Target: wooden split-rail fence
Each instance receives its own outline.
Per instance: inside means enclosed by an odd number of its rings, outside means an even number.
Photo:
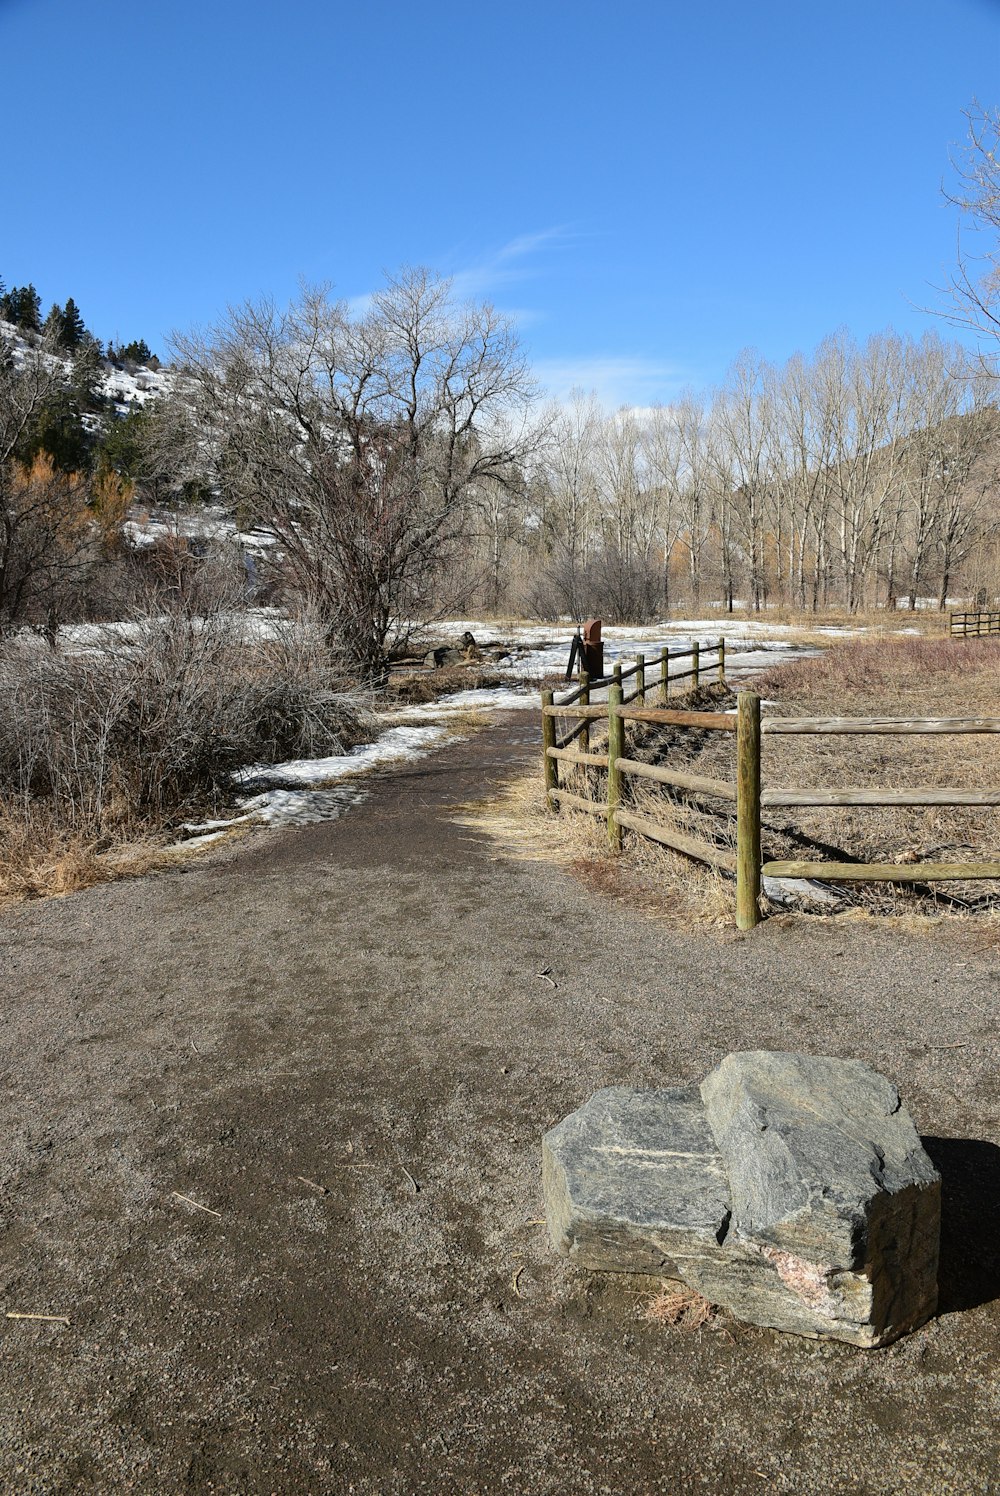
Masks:
[[[649,706],[648,662],[640,655],[631,669],[616,666],[613,675],[598,682],[581,676],[579,685],[557,702],[551,689],[542,692],[543,758],[547,803],[553,810],[563,805],[606,818],[610,847],[619,852],[625,828],[736,877],[736,925],[744,931],[758,924],[763,877],[842,882],[924,883],[948,880],[1000,879],[1000,863],[881,863],[761,860],[761,808],[878,806],[883,807],[1000,806],[1000,789],[925,788],[762,789],[762,738],[782,734],[836,735],[999,734],[1000,718],[940,719],[859,718],[762,718],[760,697],[749,691],[739,693],[736,711],[704,711]],[[628,758],[625,728],[629,722],[661,724],[693,730],[736,734],[736,783]],[[635,813],[623,804],[622,785],[630,777],[642,778],[692,794],[735,804],[736,852]],[[660,651],[658,694],[666,701],[672,682],[703,679],[706,649],[695,644],[687,651]],[[559,765],[564,764],[607,771],[606,800],[596,801],[560,786]],[[590,723],[604,719],[608,725],[608,752],[590,752]],[[726,642],[721,639],[710,648],[718,681],[725,683]],[[591,703],[591,690],[607,685],[607,703]],[[687,657],[694,667],[675,673],[668,666]],[[557,738],[556,723],[569,718],[576,724]],[[627,693],[624,682],[635,679],[635,688]]]
[[[954,638],[983,637],[1000,634],[1000,611],[975,611],[971,612],[954,612],[950,614],[950,636]]]

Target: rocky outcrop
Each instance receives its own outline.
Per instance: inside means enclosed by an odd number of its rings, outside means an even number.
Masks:
[[[867,1346],[882,1344],[923,1323],[936,1309],[941,1182],[892,1083],[860,1062],[771,1052],[731,1054],[697,1087],[638,1092],[616,1087],[599,1092],[543,1139],[543,1179],[548,1226],[555,1246],[581,1266],[598,1270],[647,1272],[681,1280],[750,1323]]]

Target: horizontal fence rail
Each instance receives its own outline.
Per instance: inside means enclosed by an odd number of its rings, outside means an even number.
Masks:
[[[685,855],[733,874],[737,873],[737,858],[731,851],[716,847],[698,838],[691,837],[651,819],[626,810],[618,809],[617,818],[620,824]]]
[[[620,714],[623,720],[682,726],[704,730],[736,732],[737,724],[736,714],[722,713],[687,712],[670,709],[641,709],[622,707]]]
[[[664,767],[626,759],[618,759],[619,772],[629,776],[644,778],[688,791],[735,801],[735,788],[724,781]]]
[[[864,806],[898,807],[957,806],[1000,806],[1000,790],[974,790],[926,787],[906,790],[860,788],[762,791],[761,799],[762,807],[841,807]]]
[[[608,768],[608,755],[575,750],[566,748],[552,747],[547,750],[548,756],[558,761],[564,761],[572,763],[590,765],[598,767]]]
[[[853,735],[983,734],[1000,733],[1000,718],[938,719],[854,718],[771,718],[762,720],[762,732],[766,734]]]
[[[789,878],[844,883],[930,883],[953,880],[1000,879],[1000,862],[931,862],[879,863],[762,859],[760,817],[762,808],[1000,806],[1000,788],[969,789],[929,786],[906,788],[854,787],[761,789],[761,739],[775,735],[827,735],[1000,734],[1000,718],[761,718],[759,696],[741,692],[736,711],[713,712],[646,706],[645,661],[641,655],[630,669],[619,666],[599,683],[583,677],[579,687],[556,702],[551,690],[542,691],[543,757],[547,803],[606,818],[611,850],[619,850],[625,828],[736,878],[736,921],[739,929],[750,929],[759,921],[762,878]],[[736,783],[627,757],[625,732],[629,723],[671,726],[693,731],[719,731],[736,734]],[[719,799],[735,805],[735,851],[633,811],[622,803],[623,784],[631,779],[652,781],[688,795]],[[660,652],[661,690],[666,700],[668,681],[701,677],[701,651],[696,644],[689,651]],[[606,773],[607,787],[603,802],[561,787],[558,781],[559,763]],[[608,721],[607,753],[589,751],[589,729],[595,720]],[[687,655],[695,660],[692,670],[667,675],[668,662]],[[608,684],[607,704],[591,704],[589,691],[596,684]],[[720,681],[725,681],[725,640],[715,645]],[[556,743],[556,721],[577,719],[569,734]],[[636,691],[626,695],[623,682],[636,679]],[[567,745],[580,736],[583,740],[579,750]]]
[[[566,804],[585,811],[602,817],[606,814],[604,806],[590,799],[562,789],[555,789],[548,792],[550,800],[558,804]]]
[[[928,863],[882,864],[788,861],[773,861],[763,864],[762,873],[766,876],[844,882],[930,882],[956,880],[1000,879],[1000,863],[970,863],[966,864]]]

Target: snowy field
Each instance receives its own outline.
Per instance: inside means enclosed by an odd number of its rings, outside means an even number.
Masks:
[[[705,651],[725,636],[727,673],[737,679],[774,662],[775,653],[789,659],[819,653],[818,648],[798,642],[806,631],[798,627],[753,620],[727,620],[722,627],[718,618],[665,621],[640,628],[603,626],[605,674],[610,673],[616,663],[631,664],[640,652],[651,658],[663,647],[687,651],[695,641]],[[459,638],[468,629],[482,649],[506,646],[510,654],[495,665],[499,673],[531,681],[566,672],[574,629],[573,623],[496,625],[474,620],[459,620],[440,625],[437,631],[444,638]],[[863,635],[864,628],[830,627],[810,629],[809,634],[841,639]]]

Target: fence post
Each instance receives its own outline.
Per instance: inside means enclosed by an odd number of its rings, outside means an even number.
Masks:
[[[610,685],[608,693],[609,725],[608,750],[608,799],[607,820],[609,845],[612,852],[620,852],[622,839],[621,828],[616,819],[621,797],[621,776],[616,761],[625,755],[625,723],[619,713],[622,703],[622,688],[619,680]]]
[[[590,706],[590,678],[588,672],[582,672],[580,676],[580,703],[585,706]],[[588,752],[590,744],[590,727],[589,720],[585,718],[580,736],[580,747],[582,752]]]
[[[644,704],[646,691],[645,672],[645,658],[643,654],[638,654],[636,658],[637,671],[636,678],[636,698],[640,704]]]
[[[691,655],[692,659],[691,690],[695,690],[699,689],[700,679],[700,665],[699,661],[700,649],[700,645],[698,641],[692,641]]]
[[[721,686],[725,687],[726,683],[725,668],[725,656],[726,652],[725,637],[720,637],[718,644],[718,681]]]
[[[551,801],[550,791],[558,789],[558,772],[557,761],[549,755],[548,749],[556,746],[555,716],[547,715],[544,709],[553,705],[553,690],[544,688],[541,692],[542,712],[543,767],[546,803],[546,809],[551,812],[557,808]]]
[[[665,703],[668,699],[669,687],[669,664],[670,652],[667,646],[661,651],[660,668],[660,683],[663,700]]]
[[[736,921],[739,930],[750,930],[760,921],[759,899],[761,882],[760,807],[761,767],[760,697],[748,692],[741,692],[737,704],[737,862]]]

